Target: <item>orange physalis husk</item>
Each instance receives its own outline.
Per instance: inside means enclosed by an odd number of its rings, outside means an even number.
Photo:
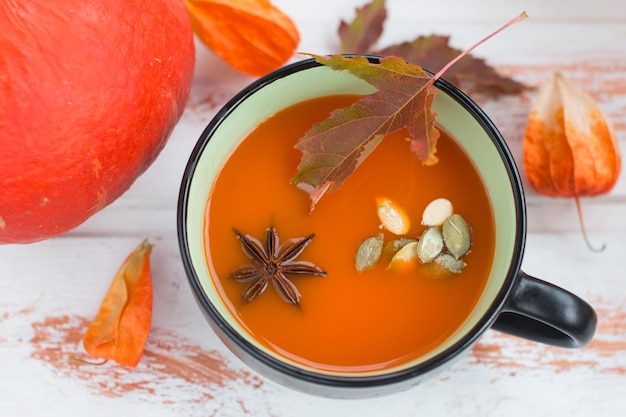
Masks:
[[[261,76],[283,65],[293,54],[300,40],[299,33],[293,21],[279,9],[271,4],[269,0],[185,0],[194,30],[199,39],[231,66],[235,69],[252,76]]]
[[[86,351],[92,358],[111,359],[123,366],[134,367],[139,363],[151,325],[153,294],[149,258],[153,246],[145,239],[127,258],[115,276],[95,318],[88,328],[83,340],[83,344]]]
[[[550,196],[571,197],[575,198],[583,235],[588,246],[593,249],[587,238],[581,213],[580,196],[595,196],[609,192],[618,180],[621,168],[621,157],[618,142],[612,126],[590,95],[574,85],[560,74],[556,73],[550,82],[541,88],[529,116],[523,141],[523,157],[525,172],[530,183],[539,193]]]

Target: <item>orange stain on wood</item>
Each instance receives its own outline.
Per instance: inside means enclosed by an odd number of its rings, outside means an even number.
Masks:
[[[581,349],[573,350],[543,345],[494,331],[489,333],[475,345],[471,353],[470,363],[512,370],[530,369],[537,370],[542,369],[551,372],[562,372],[585,368],[598,372],[610,374],[626,375],[626,300],[615,306],[606,306],[606,302],[597,302],[604,307],[597,309],[599,320],[598,328],[594,338],[588,345]]]
[[[150,334],[144,352],[144,358],[136,368],[126,368],[110,362],[100,366],[86,365],[67,361],[68,358],[86,358],[82,345],[82,337],[89,322],[85,317],[63,315],[48,317],[32,324],[33,336],[30,341],[32,348],[31,357],[45,362],[65,377],[80,381],[90,390],[105,397],[121,397],[132,393],[136,395],[147,395],[155,401],[173,405],[178,404],[183,398],[186,403],[205,404],[208,399],[222,398],[226,389],[238,397],[237,390],[257,390],[263,388],[263,381],[254,374],[243,369],[233,367],[219,351],[208,349],[192,344],[177,333],[156,328]],[[214,407],[224,406],[220,401],[215,402]]]

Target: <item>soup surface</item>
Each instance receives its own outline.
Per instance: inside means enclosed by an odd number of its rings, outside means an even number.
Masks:
[[[313,212],[309,214],[309,195],[289,183],[296,171],[301,155],[293,146],[313,124],[326,118],[333,109],[347,106],[357,99],[353,96],[330,96],[307,101],[283,110],[262,123],[241,142],[220,171],[207,202],[205,232],[207,258],[219,293],[236,320],[259,342],[271,350],[294,361],[320,370],[346,372],[376,371],[405,363],[433,349],[453,333],[470,314],[483,290],[493,261],[494,233],[492,210],[482,180],[463,150],[443,132],[438,144],[439,164],[426,167],[410,152],[404,131],[388,135],[339,190],[323,196]],[[366,237],[384,233],[385,243],[398,238],[381,228],[376,212],[376,197],[387,197],[403,207],[411,217],[411,228],[406,237],[418,237],[426,228],[419,223],[425,206],[435,198],[445,197],[453,203],[455,212],[463,216],[472,228],[472,248],[464,258],[467,265],[460,274],[437,280],[431,265],[416,264],[403,270],[387,270],[388,258],[372,269],[359,274],[355,269],[354,256],[359,243]],[[302,294],[299,307],[282,300],[272,286],[250,303],[241,298],[246,285],[234,281],[229,274],[249,262],[232,228],[265,242],[266,228],[274,226],[281,241],[316,234],[311,243],[297,259],[312,262],[327,272],[327,277],[296,277],[291,280]]]

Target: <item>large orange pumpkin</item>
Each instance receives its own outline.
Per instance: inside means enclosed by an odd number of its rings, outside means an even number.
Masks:
[[[181,115],[190,89],[195,57],[191,25],[183,0],[2,0],[0,8],[0,243],[25,243],[45,239],[70,230],[119,197],[156,158]]]

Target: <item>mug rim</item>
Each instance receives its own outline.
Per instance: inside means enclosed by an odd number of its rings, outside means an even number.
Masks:
[[[515,208],[515,220],[514,243],[508,270],[500,288],[485,312],[473,327],[455,343],[426,361],[406,368],[372,375],[346,374],[341,375],[316,372],[283,362],[256,347],[226,321],[206,295],[195,269],[190,252],[187,228],[187,216],[190,188],[197,165],[214,133],[236,108],[248,98],[266,86],[280,79],[301,71],[321,66],[314,58],[308,58],[284,66],[250,83],[229,100],[213,117],[201,134],[191,153],[182,178],[178,201],[177,220],[178,241],[184,268],[195,298],[212,321],[228,339],[262,365],[294,379],[319,385],[340,388],[369,388],[377,386],[397,384],[431,372],[470,349],[498,317],[520,271],[526,239],[526,208],[522,182],[512,154],[500,132],[483,110],[460,89],[442,78],[436,79],[434,86],[462,106],[482,128],[499,154],[508,176]],[[377,64],[383,56],[358,54]],[[344,54],[349,57],[357,54]],[[432,72],[424,70],[432,76]]]

